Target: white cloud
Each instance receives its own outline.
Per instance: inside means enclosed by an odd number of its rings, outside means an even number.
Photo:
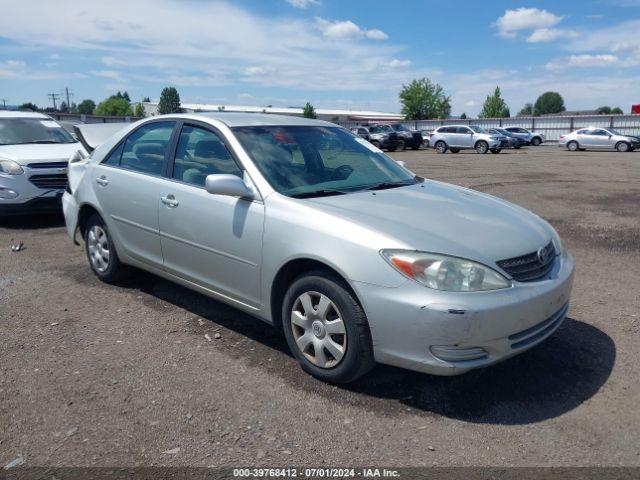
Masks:
[[[533,31],[526,41],[530,43],[551,42],[557,40],[561,38],[575,38],[579,35],[576,31],[560,29],[540,28]]]
[[[320,0],[285,0],[295,8],[304,9],[312,5],[319,5],[321,4]]]
[[[390,68],[402,68],[407,67],[411,65],[411,61],[407,59],[403,60],[395,59],[394,57],[394,59],[390,61],[383,64],[383,66]]]
[[[264,75],[269,73],[273,71],[274,70],[270,67],[266,66],[252,66],[244,69],[243,72],[245,75],[254,76]]]
[[[45,70],[39,70],[30,68],[25,61],[21,60],[8,59],[4,61],[0,61],[0,78],[8,79],[31,80],[39,81],[44,80],[62,79],[85,78],[85,74],[73,72],[61,72],[52,70],[49,68]]]
[[[560,22],[563,17],[554,14],[543,9],[533,8],[526,8],[522,7],[514,10],[506,10],[504,15],[498,18],[495,23],[499,31],[500,35],[506,38],[514,38],[520,30],[531,30],[546,29],[554,26]]]
[[[620,62],[620,60],[617,56],[609,54],[599,54],[595,55],[587,54],[583,54],[579,55],[571,55],[567,64],[571,67],[607,67]]]
[[[363,29],[351,21],[331,21],[318,17],[316,19],[316,26],[322,33],[324,37],[337,40],[344,39],[359,39],[364,37],[369,39],[378,40],[385,40],[389,38],[386,33],[378,29]]]

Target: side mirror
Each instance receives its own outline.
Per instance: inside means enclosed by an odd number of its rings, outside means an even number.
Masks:
[[[245,184],[245,183],[239,176],[228,174],[211,174],[206,177],[205,182],[205,188],[208,193],[213,194],[237,197],[247,199],[254,199],[256,196],[253,190]]]

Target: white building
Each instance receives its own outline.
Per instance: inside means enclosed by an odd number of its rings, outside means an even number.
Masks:
[[[318,119],[336,122],[358,122],[362,123],[373,122],[388,122],[401,120],[405,117],[399,114],[382,112],[334,109],[315,109],[316,114]],[[198,104],[189,103],[180,105],[185,112],[235,112],[260,113],[302,116],[303,112],[303,107],[271,107],[232,105]],[[153,116],[157,114],[158,102],[142,102],[146,116]]]

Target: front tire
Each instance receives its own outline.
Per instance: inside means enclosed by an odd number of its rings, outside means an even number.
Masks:
[[[101,280],[108,283],[115,282],[125,277],[128,272],[126,266],[121,263],[110,235],[107,227],[103,220],[98,214],[94,214],[88,220],[86,224],[84,237],[85,243],[85,249],[89,263],[95,275]]]
[[[478,141],[475,146],[475,149],[478,154],[486,154],[489,149],[489,146],[487,142],[483,141]]]
[[[576,151],[580,149],[579,144],[575,141],[569,141],[571,142],[567,143],[567,149],[570,151]]]
[[[398,151],[404,151],[406,149],[406,145],[404,140],[399,140],[397,148]]]
[[[618,152],[627,152],[630,150],[630,146],[628,143],[624,142],[618,142],[615,147]]]
[[[531,145],[536,146],[538,146],[542,144],[542,142],[541,138],[537,137],[533,137],[531,141]]]
[[[285,295],[282,307],[282,324],[286,340],[292,353],[304,371],[323,381],[342,384],[351,382],[363,375],[375,365],[371,338],[368,323],[364,311],[345,283],[335,274],[322,271],[316,271],[299,277],[294,281]]]
[[[435,145],[435,149],[438,154],[442,154],[446,153],[447,149],[447,146],[445,142],[443,141],[437,141]]]

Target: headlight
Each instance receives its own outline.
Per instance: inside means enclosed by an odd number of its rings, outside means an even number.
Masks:
[[[0,173],[11,175],[19,175],[25,172],[23,168],[16,162],[12,160],[0,159]]]
[[[498,272],[486,266],[466,259],[431,253],[406,250],[382,250],[381,254],[396,270],[408,277],[430,288],[438,290],[458,292],[470,292],[496,290],[511,287],[510,282]]]

